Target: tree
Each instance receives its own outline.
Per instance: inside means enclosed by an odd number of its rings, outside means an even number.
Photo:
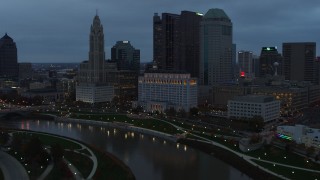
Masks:
[[[178,116],[183,118],[186,117],[186,111],[184,109],[180,109],[178,112]]]
[[[169,107],[171,108],[165,110],[166,115],[169,116],[175,116],[176,115],[176,111],[173,107]]]
[[[43,145],[39,138],[37,137],[33,138],[26,144],[24,151],[25,155],[25,156],[29,158],[33,158],[37,155],[41,153],[43,150]]]
[[[199,112],[199,109],[195,107],[191,107],[193,108],[190,108],[190,115],[193,116],[197,116]]]
[[[141,112],[143,112],[143,107],[141,106],[137,106],[137,107],[132,109],[132,112],[138,114]]]
[[[315,149],[312,145],[310,148],[309,146],[306,150],[306,156],[309,157],[313,155],[315,151]]]
[[[256,131],[260,131],[264,126],[264,119],[260,116],[253,116],[249,121],[249,123],[252,129],[254,129]]]

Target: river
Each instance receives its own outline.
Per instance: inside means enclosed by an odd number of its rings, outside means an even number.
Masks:
[[[215,179],[220,180],[245,180],[250,178],[238,170],[218,159],[212,156],[197,150],[181,144],[170,142],[154,137],[133,132],[129,132],[114,128],[67,123],[58,123],[53,121],[37,120],[16,120],[14,121],[0,121],[0,127],[15,128],[50,133],[64,136],[76,139],[88,143],[113,154],[130,167],[137,180],[211,180]]]

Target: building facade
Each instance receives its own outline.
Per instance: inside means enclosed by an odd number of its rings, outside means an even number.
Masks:
[[[148,72],[143,75],[139,77],[138,86],[138,104],[142,106],[146,111],[153,112],[157,111],[162,112],[172,107],[176,110],[183,110],[189,112],[190,108],[197,107],[197,96],[198,87],[196,78],[191,78],[190,74],[182,73],[151,72]]]
[[[303,81],[307,81],[311,82],[315,84],[319,84],[319,78],[319,74],[316,61],[316,43],[314,42],[307,42],[303,43],[283,43],[282,54],[283,54],[284,62],[283,60],[284,66],[284,71],[285,79],[288,80]]]
[[[239,51],[238,54],[238,60],[239,70],[240,72],[244,72],[244,75],[247,77],[251,77],[253,74],[253,55],[251,51]]]
[[[32,64],[30,63],[19,63],[19,80],[28,79],[32,79],[33,73],[32,68]]]
[[[232,117],[239,118],[252,118],[255,116],[261,116],[264,120],[264,122],[268,122],[277,120],[280,116],[280,101],[276,100],[271,96],[262,96],[252,95],[248,95],[246,96],[238,96],[236,97],[232,100],[228,101],[228,118]]]
[[[109,86],[92,84],[91,83],[89,84],[84,84],[77,86],[76,91],[76,101],[80,101],[90,103],[91,103],[110,102],[112,99],[114,95],[114,90],[113,86]]]
[[[200,77],[199,81],[201,85],[215,85],[219,83],[232,81],[232,31],[232,23],[230,19],[225,12],[221,9],[210,9],[204,16],[200,24]]]
[[[116,62],[118,70],[130,70],[135,71],[138,73],[139,73],[140,63],[140,51],[139,49],[135,49],[131,44],[130,41],[117,41],[117,42],[111,49],[111,60]]]
[[[203,14],[189,11],[182,11],[180,15],[176,14],[164,13],[163,12],[161,18],[156,12],[153,18],[153,45],[154,61],[157,66],[159,70],[175,70],[184,71],[190,73],[192,77],[198,77],[199,73],[199,25]]]
[[[17,78],[18,76],[18,68],[17,51],[16,44],[11,37],[6,34],[0,39],[0,77],[12,77]]]
[[[182,11],[179,18],[177,30],[177,41],[176,39],[177,45],[177,55],[174,60],[175,66],[175,70],[186,71],[184,72],[190,73],[191,77],[199,77],[199,71],[200,49],[200,39],[199,34],[200,26],[199,26],[203,16],[201,13],[199,13],[188,11]]]

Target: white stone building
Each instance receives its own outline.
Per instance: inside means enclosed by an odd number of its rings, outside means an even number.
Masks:
[[[197,95],[198,87],[196,78],[191,78],[189,74],[183,73],[179,73],[153,72],[145,73],[144,76],[140,76],[138,82],[138,100],[137,105],[141,105],[146,111],[150,112],[154,111],[165,112],[163,111],[172,107],[177,111],[184,109],[187,113],[193,107],[197,107]]]
[[[77,101],[81,101],[89,103],[95,103],[111,101],[113,97],[114,92],[114,88],[111,86],[101,86],[94,84],[82,84],[78,86],[77,85],[76,94],[76,99]]]
[[[228,118],[232,117],[239,118],[251,118],[255,116],[260,116],[264,119],[264,123],[265,122],[273,121],[278,119],[280,115],[280,101],[273,99],[275,98],[271,96],[257,95],[249,95],[245,96],[236,96],[233,100],[229,100],[228,103]]]

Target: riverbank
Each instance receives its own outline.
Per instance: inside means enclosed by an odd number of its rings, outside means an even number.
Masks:
[[[139,127],[134,126],[123,123],[119,123],[100,121],[90,120],[84,119],[66,118],[56,117],[55,120],[56,122],[73,123],[77,123],[90,125],[103,126],[107,127],[116,128],[128,131],[132,131],[143,134],[153,136],[166,140],[174,142],[177,142],[178,138],[176,136],[169,134],[153,130]]]
[[[116,179],[131,180],[135,180],[135,177],[133,173],[130,168],[115,156],[109,153],[99,149],[93,146],[78,140],[71,138],[54,134],[49,134],[49,133],[17,129],[6,129],[6,131],[13,133],[17,133],[21,137],[25,136],[32,137],[37,137],[42,140],[44,145],[50,149],[51,145],[57,143],[61,145],[66,151],[65,157],[79,157],[75,159],[68,159],[67,164],[72,165],[68,162],[77,162],[71,166],[75,166],[76,170],[74,174],[78,176],[78,173],[81,177],[81,174],[84,175],[82,171],[78,171],[80,172],[79,174],[77,170],[86,170],[85,168],[90,168],[90,166],[84,167],[89,164],[82,159],[85,158],[88,160],[93,161],[93,165],[91,173],[86,173],[86,178],[89,174],[90,179]],[[49,172],[47,179],[53,178],[49,175],[53,175],[55,177],[58,172],[56,170],[55,173]],[[77,156],[67,156],[67,154],[73,154]],[[110,173],[104,173],[108,171]]]
[[[249,163],[245,160],[237,155],[231,152],[217,146],[199,141],[188,139],[179,139],[178,142],[185,145],[189,146],[193,148],[198,149],[219,159],[232,166],[250,177],[254,179],[261,179],[263,176],[263,179],[270,180],[279,179],[279,178],[268,173],[258,167],[256,167]]]

